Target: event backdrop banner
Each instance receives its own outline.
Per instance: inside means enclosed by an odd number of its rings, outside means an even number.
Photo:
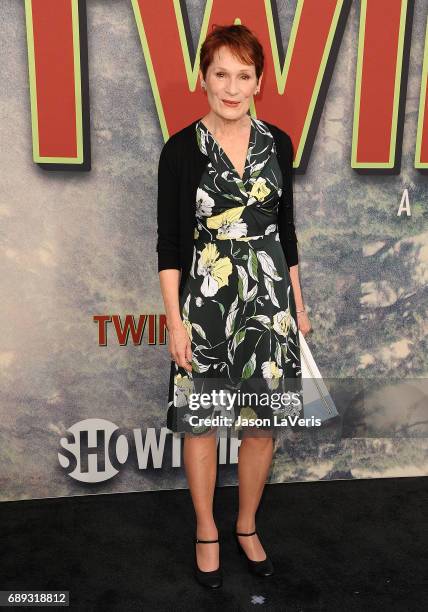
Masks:
[[[167,393],[171,358],[157,267],[156,232],[157,167],[161,148],[171,135],[208,112],[208,105],[198,82],[199,48],[213,24],[243,23],[254,31],[264,46],[266,63],[261,94],[252,101],[251,115],[275,124],[290,134],[294,148],[294,198],[301,284],[314,332],[301,339],[304,379],[311,384],[304,391],[305,417],[322,425],[286,429],[277,446],[269,482],[278,482],[427,475],[427,332],[428,230],[426,222],[428,151],[428,0],[1,0],[1,126],[0,275],[1,282],[0,409],[0,500],[10,500],[187,487],[182,459],[183,439],[166,428]],[[236,485],[238,438],[219,439],[219,486]]]

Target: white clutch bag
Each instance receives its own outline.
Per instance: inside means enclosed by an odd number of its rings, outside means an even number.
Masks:
[[[331,396],[324,382],[303,334],[299,331],[299,335],[301,354],[302,387],[303,395],[303,412],[304,418],[316,417],[320,419],[324,422],[338,415],[338,412]]]

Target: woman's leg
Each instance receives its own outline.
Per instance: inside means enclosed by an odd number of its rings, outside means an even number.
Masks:
[[[274,447],[272,434],[262,430],[258,433],[253,431],[250,435],[244,435],[239,449],[238,466],[239,488],[239,511],[237,521],[237,532],[248,533],[254,531],[256,527],[255,520],[256,513],[270,468],[272,460]],[[266,558],[266,553],[261,544],[257,534],[249,537],[239,537],[239,542],[249,558],[256,561],[260,561]]]
[[[185,435],[183,456],[186,475],[195,511],[197,527],[196,532],[198,538],[205,540],[214,540],[218,538],[218,533],[213,514],[213,501],[217,470],[217,445],[216,428],[205,434],[199,436]],[[203,571],[212,571],[217,569],[219,565],[219,544],[203,544],[195,544],[198,566]]]

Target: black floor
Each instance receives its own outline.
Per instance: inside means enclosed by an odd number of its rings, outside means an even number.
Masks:
[[[231,534],[237,506],[237,487],[216,489],[215,512],[222,542],[223,587],[214,591],[205,590],[193,579],[194,531],[194,513],[188,490],[121,494],[0,503],[0,589],[70,590],[70,610],[95,611],[228,611],[267,610],[291,612],[304,611],[420,611],[428,609],[428,539],[427,534],[428,478],[412,478],[359,480],[266,485],[256,524],[262,541],[274,563],[277,574],[269,578],[251,577],[237,552]]]

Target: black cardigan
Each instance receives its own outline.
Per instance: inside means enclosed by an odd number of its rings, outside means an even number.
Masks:
[[[198,148],[195,127],[198,119],[170,137],[163,147],[160,156],[158,170],[157,220],[158,233],[156,250],[158,254],[158,271],[166,269],[177,269],[182,271],[179,290],[180,295],[190,271],[193,258],[194,227],[196,226],[196,193],[204,170],[210,159]],[[278,229],[280,241],[289,268],[298,263],[297,239],[294,222],[292,177],[294,152],[290,136],[278,127],[265,121],[275,140],[278,160],[283,176],[283,188],[278,211]]]

